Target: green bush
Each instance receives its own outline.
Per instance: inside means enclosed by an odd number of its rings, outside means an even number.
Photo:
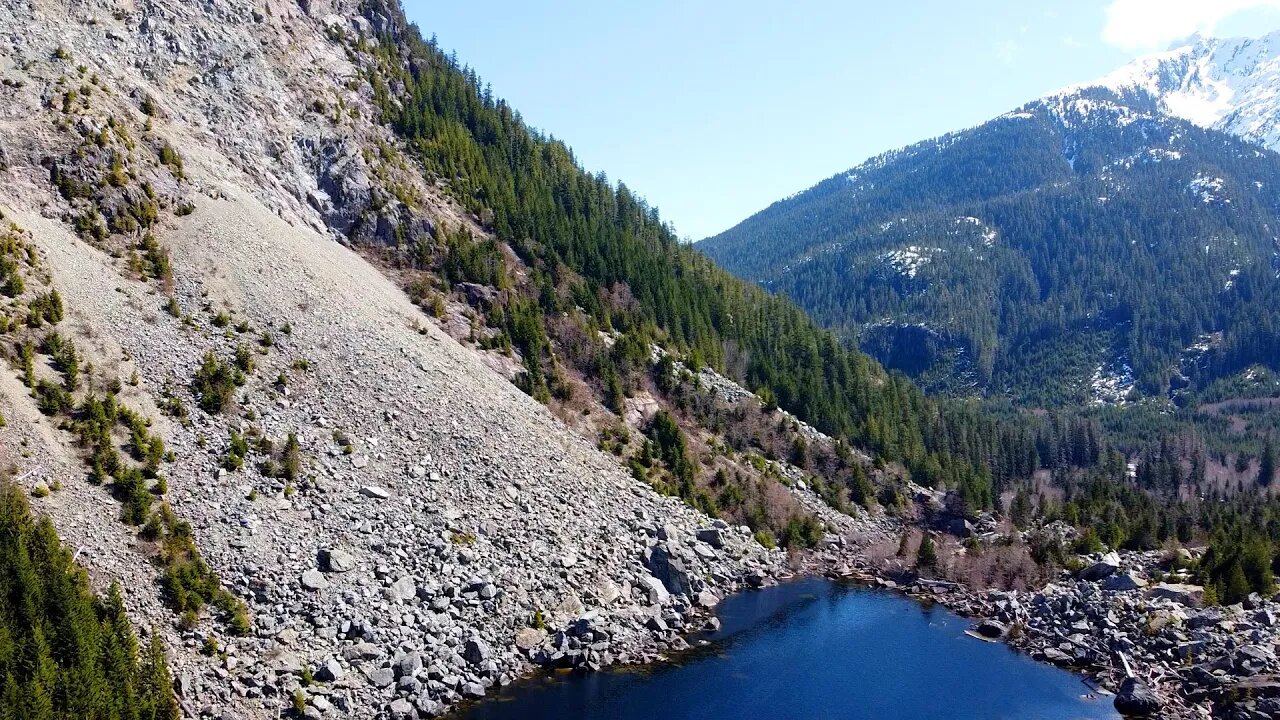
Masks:
[[[211,352],[207,352],[204,356],[200,367],[197,371],[193,383],[193,392],[198,396],[200,407],[206,412],[212,414],[220,413],[230,407],[236,388],[245,381],[242,371],[218,358]]]

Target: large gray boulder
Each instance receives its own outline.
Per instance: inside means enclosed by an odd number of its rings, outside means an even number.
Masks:
[[[674,555],[661,545],[652,548],[648,561],[648,567],[654,577],[658,578],[669,592],[674,595],[689,595],[691,591],[691,577],[684,560]]]
[[[1159,583],[1147,591],[1147,596],[1151,598],[1159,598],[1168,599],[1188,607],[1199,607],[1203,605],[1204,590],[1202,586],[1186,584]]]
[[[712,527],[708,528],[704,528],[696,530],[696,539],[707,544],[714,548],[722,548],[724,544],[723,532],[719,528]]]
[[[662,581],[651,575],[640,578],[639,587],[645,596],[647,601],[651,605],[665,605],[670,599],[670,595]]]
[[[1102,584],[1103,590],[1114,592],[1121,592],[1139,589],[1147,586],[1147,581],[1142,578],[1132,571],[1114,574],[1106,579]]]
[[[1100,581],[1112,575],[1115,571],[1119,569],[1121,562],[1119,555],[1114,551],[1106,554],[1098,561],[1081,571],[1079,576],[1081,580],[1092,581]]]
[[[337,548],[329,548],[321,551],[320,556],[322,568],[330,572],[339,573],[347,572],[355,568],[356,562],[355,558],[349,553]]]
[[[1113,704],[1117,711],[1126,716],[1137,717],[1151,716],[1159,711],[1161,707],[1161,703],[1154,693],[1144,684],[1134,678],[1130,677],[1125,680],[1114,699]]]

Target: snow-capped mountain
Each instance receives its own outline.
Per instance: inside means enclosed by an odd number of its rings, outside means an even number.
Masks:
[[[1199,388],[1257,362],[1280,367],[1280,309],[1280,156],[1261,147],[1280,149],[1280,33],[1254,40],[1194,39],[1174,50],[1141,59],[1097,81],[1064,88],[979,125],[879,155],[758,213],[698,246],[724,268],[791,297],[823,323],[856,339],[862,349],[934,390],[1002,394],[1033,405],[1074,404]]]
[[[1165,52],[1142,57],[1095,81],[1069,87],[1050,96],[1069,95],[1087,87],[1103,87],[1122,93],[1137,91],[1148,93],[1155,99],[1160,110],[1206,128],[1221,130],[1274,150],[1280,150],[1280,30],[1258,38],[1210,38],[1194,35]]]

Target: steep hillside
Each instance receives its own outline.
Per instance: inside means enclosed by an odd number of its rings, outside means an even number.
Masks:
[[[491,369],[482,357],[435,328],[395,283],[333,238],[387,243],[419,217],[462,225],[474,222],[394,150],[395,137],[376,121],[367,86],[328,28],[372,32],[355,7],[279,3],[96,5],[22,2],[3,6],[3,92],[4,332],[13,368],[0,381],[4,455],[99,587],[118,579],[134,622],[157,627],[169,647],[186,715],[206,709],[237,717],[276,716],[297,691],[309,708],[372,716],[397,702],[430,714],[527,670],[537,652],[569,664],[636,659],[677,635],[655,633],[644,623],[666,605],[672,623],[748,581],[763,582],[783,560],[750,537],[653,490]],[[551,649],[548,632],[576,620],[592,607],[596,648]],[[693,542],[698,529],[714,531],[716,546]],[[418,670],[424,659],[449,680]]]
[[[1019,402],[1042,405],[1122,401],[1130,392],[1159,395],[1208,382],[1251,365],[1276,363],[1274,330],[1276,236],[1280,157],[1233,137],[1162,113],[1149,93],[1088,87],[1037,101],[980,126],[883,155],[777,204],[698,246],[724,266],[793,298],[825,324],[855,336],[865,351],[936,389],[1009,395]]]

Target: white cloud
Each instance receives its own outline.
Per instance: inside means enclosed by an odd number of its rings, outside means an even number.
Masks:
[[[1113,0],[1105,10],[1106,22],[1103,31],[1103,41],[1128,51],[1145,51],[1165,48],[1171,43],[1197,32],[1211,35],[1223,20],[1242,11],[1256,9],[1280,10],[1280,0]]]

